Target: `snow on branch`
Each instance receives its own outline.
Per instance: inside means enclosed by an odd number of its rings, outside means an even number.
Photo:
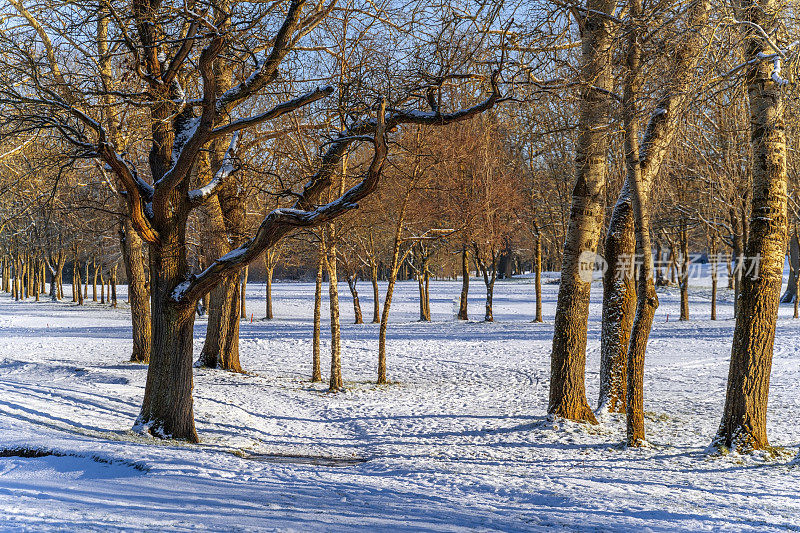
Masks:
[[[202,187],[188,192],[190,202],[194,205],[198,205],[214,195],[226,181],[228,177],[234,173],[237,169],[235,164],[236,150],[239,137],[238,132],[233,135],[229,146],[224,155],[223,160],[219,169],[209,183]]]
[[[315,89],[305,94],[277,105],[265,113],[245,118],[238,119],[212,130],[210,136],[212,139],[256,125],[279,117],[332,94],[335,89],[331,86],[323,86]]]
[[[216,113],[221,114],[228,114],[231,108],[258,91],[276,75],[278,67],[291,48],[292,42],[292,36],[298,25],[305,0],[293,0],[282,25],[275,37],[273,45],[269,54],[258,61],[252,74],[241,83],[224,92],[215,103]]]
[[[278,243],[280,239],[297,227],[311,227],[320,225],[333,219],[348,211],[357,207],[359,201],[373,192],[377,186],[383,166],[387,156],[385,111],[385,100],[382,100],[378,113],[373,141],[374,151],[370,165],[358,183],[334,201],[309,211],[292,208],[279,208],[270,212],[261,223],[253,239],[218,259],[200,274],[179,285],[173,292],[173,299],[178,302],[192,304],[215,285],[221,277],[239,269],[257,258],[262,252]]]
[[[490,79],[491,93],[486,99],[473,106],[446,113],[438,111],[387,110],[385,99],[382,99],[376,117],[360,121],[339,134],[331,143],[322,159],[320,168],[305,187],[292,208],[276,208],[265,217],[251,240],[213,262],[208,268],[177,286],[172,295],[173,300],[181,304],[192,305],[219,282],[220,278],[235,272],[256,259],[266,250],[277,244],[283,237],[299,227],[315,227],[330,221],[358,206],[358,202],[369,195],[376,189],[387,155],[386,132],[404,124],[435,125],[444,125],[466,119],[489,109],[502,100],[498,85],[499,70],[493,72]],[[330,185],[332,176],[349,146],[358,141],[371,141],[374,146],[374,153],[369,166],[356,185],[331,202],[314,207],[317,200]]]

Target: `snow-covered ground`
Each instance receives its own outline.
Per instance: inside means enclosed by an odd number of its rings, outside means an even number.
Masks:
[[[549,421],[545,417],[552,324],[557,285],[544,285],[544,324],[531,323],[533,287],[528,279],[497,282],[494,323],[454,321],[459,282],[434,282],[431,286],[433,323],[417,323],[416,284],[400,283],[388,335],[389,386],[374,386],[377,354],[377,325],[352,325],[352,307],[345,284],[341,286],[343,372],[348,390],[334,396],[309,383],[313,284],[281,283],[275,284],[275,321],[263,321],[263,285],[248,286],[248,321],[242,324],[241,358],[248,375],[205,370],[195,371],[195,409],[201,446],[151,440],[130,432],[143,392],[146,367],[128,364],[130,327],[125,309],[14,301],[0,294],[0,450],[21,447],[55,451],[57,455],[34,458],[0,457],[0,530],[86,529],[194,530],[488,530],[763,531],[800,529],[800,467],[792,466],[800,441],[797,419],[800,400],[800,321],[791,320],[791,306],[781,306],[772,379],[769,426],[771,443],[786,447],[786,456],[769,459],[705,454],[721,415],[733,323],[730,292],[722,289],[718,322],[709,321],[708,289],[700,284],[692,288],[691,321],[678,323],[678,295],[674,288],[661,293],[646,366],[646,427],[651,448],[632,450],[623,448],[624,420],[608,416],[596,427]],[[594,404],[598,393],[600,284],[592,292],[587,371],[588,400]],[[483,317],[483,285],[472,282],[471,318]],[[364,315],[371,318],[371,290],[361,283]],[[196,353],[203,343],[205,321],[197,321]]]

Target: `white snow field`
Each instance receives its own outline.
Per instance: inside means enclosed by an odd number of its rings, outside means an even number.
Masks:
[[[146,367],[128,363],[130,327],[126,309],[44,302],[13,302],[6,293],[0,297],[0,449],[38,449],[55,453],[41,457],[0,457],[0,531],[32,530],[419,531],[800,531],[800,466],[794,466],[800,440],[797,421],[800,401],[800,320],[791,320],[791,306],[781,306],[772,378],[768,428],[772,444],[786,448],[776,456],[710,456],[706,451],[721,417],[733,324],[730,291],[722,290],[718,321],[710,322],[706,287],[692,287],[691,321],[678,323],[678,294],[674,288],[662,293],[647,356],[645,396],[649,449],[624,449],[624,419],[606,416],[597,427],[546,420],[550,345],[557,285],[544,285],[545,324],[531,324],[533,284],[526,279],[497,282],[494,323],[483,323],[483,284],[472,281],[469,324],[454,321],[454,305],[461,283],[432,282],[433,323],[418,323],[417,284],[400,283],[388,333],[388,369],[393,385],[376,387],[377,325],[351,325],[353,312],[346,285],[341,285],[343,371],[348,391],[334,396],[309,383],[313,284],[275,283],[275,321],[263,321],[263,285],[248,285],[248,321],[242,324],[241,359],[248,375],[206,370],[195,371],[195,412],[202,445],[158,441],[130,432],[143,394]],[[592,290],[587,370],[588,400],[594,405],[598,394],[600,284]],[[371,319],[371,289],[361,282],[364,318]],[[200,353],[206,322],[197,320],[195,352]],[[327,322],[323,324],[323,356],[327,347]]]

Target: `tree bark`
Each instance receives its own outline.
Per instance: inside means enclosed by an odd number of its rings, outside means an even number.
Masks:
[[[117,308],[118,301],[117,300],[117,294],[116,290],[117,284],[117,270],[118,266],[116,263],[111,270],[110,279],[109,277],[111,300],[111,304],[113,308]]]
[[[172,298],[173,289],[182,281],[188,269],[183,233],[177,228],[173,234],[162,235],[165,244],[152,244],[150,258],[153,344],[142,408],[135,427],[158,437],[184,439],[194,443],[199,441],[195,428],[193,410],[192,390],[193,386],[192,366],[194,307],[177,304]]]
[[[240,307],[240,316],[237,316],[237,324],[241,316],[242,317],[246,318],[246,290],[248,281],[249,271],[249,266],[245,266],[240,273],[240,295],[239,299]],[[238,335],[237,338],[237,351],[238,349]]]
[[[323,270],[324,264],[324,244],[320,241],[317,262],[317,268],[315,290],[315,300],[313,320],[312,365],[312,382],[322,382],[320,348],[322,293]]]
[[[661,167],[675,136],[680,118],[686,106],[695,74],[711,8],[708,0],[694,3],[689,12],[690,30],[674,48],[675,75],[653,112],[640,142],[637,138],[635,147],[638,167],[635,172],[629,168],[622,189],[613,210],[604,247],[608,267],[604,275],[603,307],[601,337],[601,360],[599,409],[614,412],[626,412],[626,405],[628,348],[638,300],[634,266],[634,260],[638,238],[635,233],[635,210],[633,206],[637,184],[631,180],[639,178],[640,204],[646,205],[652,184]],[[656,250],[656,278],[662,284],[667,284],[661,273],[661,246],[659,241]],[[641,72],[635,72],[632,86],[628,90],[639,90]],[[638,70],[639,58],[628,56],[635,63]],[[643,253],[652,254],[649,244]],[[628,42],[630,46],[639,47],[639,43]],[[649,240],[649,218],[646,217],[648,236]],[[631,4],[633,10],[641,9]],[[631,125],[638,130],[638,123]],[[634,121],[632,114],[628,120]],[[649,326],[645,328],[649,335]]]
[[[586,335],[591,279],[581,274],[592,269],[602,224],[606,185],[610,92],[612,88],[611,52],[614,40],[614,29],[611,15],[616,4],[608,0],[588,0],[586,16],[583,20],[580,110],[575,160],[576,183],[573,191],[569,222],[565,239],[552,349],[550,387],[548,413],[562,418],[597,423],[595,417],[587,403],[585,389]]]
[[[717,251],[717,245],[716,234],[711,239],[710,253],[711,261],[710,259],[711,267],[712,290],[711,299],[711,313],[710,320],[716,320],[717,316],[717,297],[718,275],[718,261],[719,257]]]
[[[356,285],[357,285],[357,277],[358,275],[357,272],[347,276],[347,281],[351,294],[353,300],[354,312],[355,319],[354,320],[354,324],[363,324],[363,317]]]
[[[637,302],[627,354],[626,421],[627,445],[633,447],[642,446],[645,442],[643,395],[645,352],[658,302],[653,277],[652,247],[650,237],[649,214],[647,200],[649,195],[643,174],[643,164],[647,156],[640,153],[637,105],[642,83],[640,29],[641,5],[640,0],[632,0],[629,4],[632,27],[628,28],[627,74],[623,98],[623,118],[625,133],[624,143],[626,167],[626,180],[633,185],[632,203],[635,222],[637,252],[642,256],[641,271],[638,278]]]
[[[750,61],[745,78],[747,84],[751,123],[752,169],[753,180],[751,217],[745,255],[753,262],[760,260],[757,273],[750,267],[742,278],[741,294],[734,333],[724,412],[714,443],[717,447],[731,448],[743,452],[769,447],[766,430],[767,406],[774,340],[787,238],[787,163],[784,113],[785,105],[782,87],[772,79],[773,63],[757,60],[760,54],[769,54],[774,52],[751,27],[743,26],[745,41],[745,60]],[[735,2],[737,18],[760,25],[769,35],[780,22],[778,14],[783,5],[776,0],[765,0],[757,3]]]
[[[273,312],[272,289],[272,281],[274,270],[274,268],[267,268],[266,271],[266,310],[265,308],[266,313],[265,318],[269,320],[274,318]]]
[[[469,267],[469,250],[466,244],[462,248],[461,258],[462,284],[459,309],[457,318],[460,320],[468,320],[468,302],[469,280],[470,276]]]
[[[741,288],[742,271],[744,263],[744,238],[741,224],[735,209],[731,208],[730,213],[733,236],[732,251],[734,259],[733,269],[734,291],[734,318],[738,315],[739,300]]]
[[[535,286],[536,308],[534,322],[543,323],[542,308],[542,289],[541,285],[542,265],[542,255],[541,234],[537,225],[534,222],[535,230],[534,257],[533,265],[534,269]]]
[[[627,178],[613,211],[604,246],[607,268],[604,274],[601,339],[600,390],[597,410],[615,413],[626,413],[627,367],[627,353],[637,300],[633,261],[636,244],[634,215],[632,201],[633,185]]]
[[[238,328],[240,319],[239,294],[239,273],[226,277],[210,291],[207,310],[208,320],[205,341],[196,365],[201,367],[212,368],[237,372],[242,372],[239,356],[238,343]],[[228,231],[220,200],[212,197],[203,208],[209,223],[209,230],[207,238],[207,245],[212,256],[219,257],[229,252],[232,247],[228,237]]]
[[[120,235],[122,242],[123,259],[128,281],[128,296],[130,304],[133,335],[133,344],[130,362],[145,363],[149,362],[152,345],[152,333],[150,299],[144,264],[144,244],[141,238],[134,229],[128,217],[124,217],[121,221],[121,230]],[[96,289],[97,268],[95,267],[93,285],[93,300],[97,302]]]
[[[680,291],[680,320],[684,321],[689,320],[688,285],[689,277],[689,263],[688,240],[688,231],[686,227],[686,221],[684,221],[679,235],[680,241],[680,253],[681,251],[679,281]]]
[[[781,298],[781,303],[789,303],[797,301],[797,295],[796,284],[798,276],[798,271],[800,271],[800,242],[798,239],[798,233],[796,227],[790,238],[789,245],[789,255],[790,273],[787,287]]]
[[[335,236],[333,236],[327,249],[326,254],[326,263],[328,275],[329,287],[329,301],[331,324],[331,367],[329,385],[329,391],[336,392],[343,389],[343,383],[341,371],[340,333],[338,289],[337,262],[337,249],[335,241]]]
[[[378,283],[378,262],[372,256],[370,259],[370,271],[373,294],[373,314],[372,323],[380,323],[380,299]]]

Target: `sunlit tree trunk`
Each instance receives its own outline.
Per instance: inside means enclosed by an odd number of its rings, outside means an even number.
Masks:
[[[320,242],[317,261],[317,268],[315,290],[315,299],[313,321],[312,362],[312,382],[322,382],[320,348],[322,293],[322,288],[324,261],[324,243]]]
[[[595,253],[603,221],[606,183],[610,94],[613,82],[611,64],[611,55],[614,39],[613,11],[617,3],[607,0],[587,0],[587,14],[583,17],[580,108],[576,143],[575,164],[576,176],[564,249],[553,337],[548,414],[569,419],[596,423],[596,419],[586,400],[585,383],[586,340],[591,277],[584,274],[591,273],[595,258]]]
[[[784,116],[785,102],[782,86],[773,79],[773,62],[758,60],[759,56],[775,52],[751,26],[742,26],[746,60],[750,61],[745,78],[747,84],[751,123],[752,173],[753,178],[751,217],[746,245],[746,256],[750,263],[742,278],[741,294],[734,333],[724,412],[715,441],[716,446],[746,451],[769,447],[766,430],[767,406],[774,340],[787,238],[787,152]],[[734,3],[738,19],[758,24],[771,36],[780,23],[779,12],[784,5],[776,0],[747,3],[738,0]],[[752,267],[758,262],[757,272]]]

